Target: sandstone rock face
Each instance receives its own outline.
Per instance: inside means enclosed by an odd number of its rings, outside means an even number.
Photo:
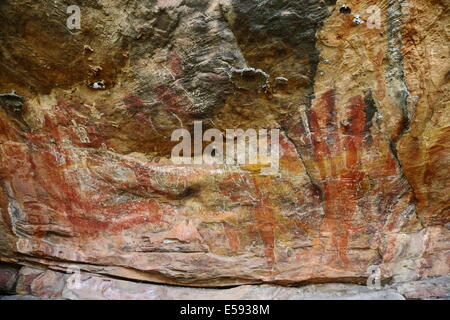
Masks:
[[[331,284],[311,285],[300,288],[293,288],[270,285],[262,285],[258,286],[246,285],[228,289],[191,288],[138,283],[84,274],[80,274],[78,282],[71,281],[71,276],[64,273],[36,269],[24,267],[21,271],[18,283],[18,297],[40,297],[48,299],[93,300],[329,300],[333,299],[346,300],[354,299],[365,300],[405,300],[403,296],[393,289],[373,290],[361,285],[351,284]],[[435,291],[442,290],[442,286],[436,287]],[[409,283],[409,287],[414,287],[414,283]]]
[[[337,283],[317,284],[306,285],[301,287],[286,287],[274,285],[243,285],[228,289],[194,288],[155,284],[139,283],[81,272],[70,274],[50,270],[46,270],[29,267],[23,267],[16,278],[15,290],[8,292],[13,295],[0,296],[0,300],[32,300],[37,299],[60,300],[196,300],[401,300],[410,299],[449,300],[450,282],[447,276],[431,278],[425,280],[404,282],[393,285],[385,285],[379,288],[370,288],[362,285]]]
[[[0,261],[45,267],[64,272],[75,266],[89,273],[167,284],[204,287],[270,283],[291,285],[329,282],[366,283],[369,266],[378,266],[384,281],[408,281],[450,274],[449,112],[448,2],[444,0],[350,0],[344,1],[232,0],[95,0],[83,1],[5,0],[0,3]],[[277,175],[263,176],[259,165],[175,165],[171,162],[172,132],[182,127],[192,131],[194,121],[202,121],[204,129],[280,129],[280,169]],[[67,29],[67,6],[77,4],[81,11],[81,29]],[[22,288],[35,284],[34,270],[23,274]],[[60,298],[66,288],[62,285],[50,288]],[[59,273],[48,271],[48,277],[61,277]]]
[[[12,266],[1,264],[0,267],[0,294],[9,294],[14,293],[16,288],[15,288],[18,276],[18,268]]]
[[[449,300],[450,298],[450,281],[449,276],[443,276],[445,277],[433,278],[419,281],[396,284],[394,288],[403,296],[407,299],[435,299],[433,298]]]

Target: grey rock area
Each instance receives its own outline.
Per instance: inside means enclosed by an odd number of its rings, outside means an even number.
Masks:
[[[0,294],[7,294],[15,292],[15,288],[18,277],[19,267],[11,265],[5,264],[0,264]]]
[[[12,295],[8,296],[0,296],[0,300],[8,301],[15,300],[57,300],[55,299],[51,299],[40,297],[29,295]]]
[[[13,295],[0,297],[1,300],[67,299],[72,300],[394,300],[417,299],[449,299],[450,280],[448,276],[386,286],[380,289],[372,289],[363,285],[335,283],[306,285],[301,287],[286,287],[274,285],[245,285],[227,289],[195,288],[160,285],[134,282],[109,278],[84,272],[69,274],[51,270],[44,270],[28,267],[23,267],[18,278],[17,293]]]
[[[450,276],[442,276],[442,277],[427,279],[413,282],[409,282],[401,283],[394,285],[393,288],[407,299],[439,299],[450,300]]]

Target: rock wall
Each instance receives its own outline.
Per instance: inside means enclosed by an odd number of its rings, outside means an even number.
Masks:
[[[18,271],[10,266],[6,267],[0,267],[0,296],[0,300],[36,299],[53,300],[193,300],[404,300],[408,299],[412,300],[450,300],[450,276],[445,276],[416,281],[403,282],[391,285],[387,285],[378,289],[356,284],[342,283],[312,284],[299,287],[290,287],[265,284],[261,285],[244,285],[231,288],[194,288],[144,283],[139,283],[81,272],[73,275],[62,272],[27,267],[23,267]],[[10,295],[1,296],[6,293]]]
[[[209,287],[265,283],[288,285],[334,282],[365,284],[370,266],[379,266],[384,281],[403,282],[450,274],[449,93],[448,24],[449,2],[445,0],[350,0],[344,1],[230,0],[93,0],[83,1],[5,0],[0,3],[0,261],[65,271],[74,265],[89,273],[157,283]],[[280,129],[280,174],[273,176],[261,175],[261,166],[175,165],[171,162],[171,133],[178,128],[193,130],[193,121],[202,121],[204,128]],[[67,6],[75,4],[81,8],[81,30],[67,29]]]

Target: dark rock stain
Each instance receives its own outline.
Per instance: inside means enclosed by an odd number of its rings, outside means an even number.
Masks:
[[[375,100],[373,98],[372,91],[368,89],[365,93],[364,99],[365,109],[365,127],[364,131],[369,134],[370,134],[370,128],[372,127],[373,123],[373,118],[374,116],[378,111]]]

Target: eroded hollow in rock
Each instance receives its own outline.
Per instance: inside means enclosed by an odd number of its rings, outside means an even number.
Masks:
[[[339,13],[346,14],[350,14],[352,11],[350,7],[346,5],[342,5],[339,10],[341,12]]]

